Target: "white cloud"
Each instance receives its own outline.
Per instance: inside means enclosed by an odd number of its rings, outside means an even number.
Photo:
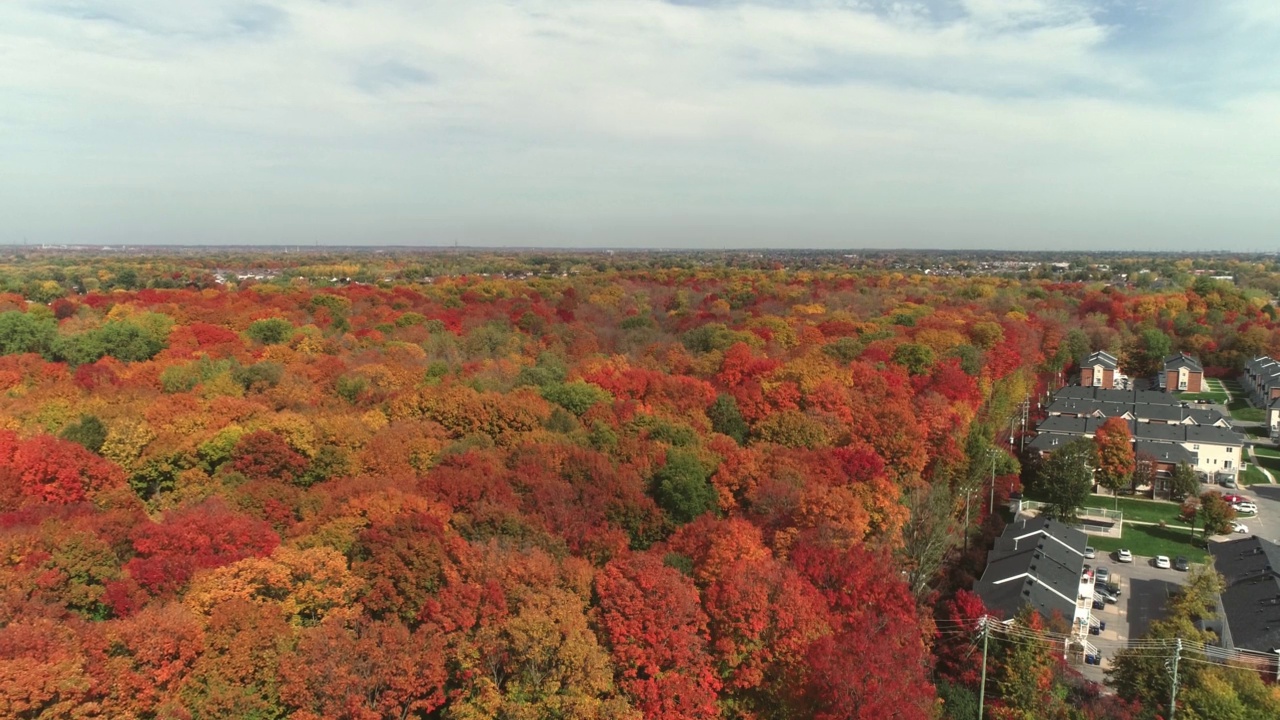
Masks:
[[[0,3],[0,151],[12,159],[0,173],[0,211],[42,234],[135,233],[157,241],[195,223],[202,241],[226,234],[290,240],[320,232],[333,243],[363,227],[362,241],[406,241],[440,228],[481,227],[511,242],[512,226],[538,221],[527,242],[547,241],[554,228],[602,231],[595,244],[700,218],[705,227],[795,226],[795,237],[829,240],[872,228],[877,244],[930,244],[928,230],[986,244],[1028,242],[1038,218],[1053,218],[1040,231],[1055,237],[1122,243],[1172,199],[1171,215],[1207,228],[1224,223],[1216,207],[1244,216],[1276,185],[1266,167],[1280,152],[1272,129],[1277,95],[1255,87],[1210,106],[1181,102],[1149,62],[1114,49],[1126,29],[1105,25],[1094,8],[1056,0],[965,0],[956,16],[938,22],[922,4],[877,11],[843,3],[678,5],[649,0],[422,3],[415,0],[242,2],[115,0],[90,3]],[[1234,5],[1234,23],[1263,4]],[[228,216],[253,203],[250,222]],[[1266,236],[1261,226],[1240,227],[1252,239]]]

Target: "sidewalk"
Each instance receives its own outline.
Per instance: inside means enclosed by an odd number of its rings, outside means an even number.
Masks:
[[[1277,484],[1276,479],[1269,470],[1260,464],[1257,459],[1254,449],[1254,444],[1248,444],[1247,446],[1250,462],[1267,477],[1270,484]]]

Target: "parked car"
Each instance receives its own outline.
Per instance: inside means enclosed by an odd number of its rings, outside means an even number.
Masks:
[[[1153,558],[1153,563],[1156,568],[1163,569],[1171,569],[1171,561],[1168,556],[1158,555]]]
[[[1107,592],[1119,598],[1121,594],[1121,585],[1115,580],[1119,579],[1113,577],[1112,580],[1106,583],[1102,586]]]
[[[1099,584],[1105,584],[1109,581],[1110,577],[1109,569],[1105,566],[1100,566],[1095,571],[1095,582]]]
[[[1119,594],[1110,592],[1109,587],[1102,587],[1100,588],[1095,588],[1095,596],[1101,596],[1105,602],[1105,603],[1114,604],[1118,602]]]
[[[1122,548],[1117,551],[1117,558],[1118,562],[1126,563],[1130,563],[1134,560],[1130,550]]]
[[[1250,498],[1235,494],[1227,494],[1222,497],[1224,501],[1232,504],[1246,502],[1252,502]]]
[[[1240,502],[1233,504],[1234,509],[1239,513],[1257,514],[1258,510],[1256,504],[1249,502]]]
[[[1084,558],[1089,559],[1094,559],[1096,556],[1096,549],[1091,546],[1086,546],[1084,550]]]
[[[1174,567],[1176,570],[1185,572],[1189,570],[1189,562],[1187,558],[1182,556],[1179,556],[1174,559]]]
[[[1238,522],[1232,522],[1232,532],[1236,533],[1249,534],[1249,529],[1245,524]]]

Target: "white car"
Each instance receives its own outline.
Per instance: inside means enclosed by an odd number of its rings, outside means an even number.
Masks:
[[[1171,562],[1169,557],[1161,555],[1156,555],[1153,561],[1155,567],[1161,569],[1171,569]]]
[[[1249,529],[1245,524],[1238,522],[1232,522],[1232,531],[1236,533],[1249,534]]]
[[[1258,510],[1256,504],[1249,502],[1240,502],[1233,505],[1234,509],[1239,513],[1257,514]]]
[[[1096,556],[1096,549],[1090,546],[1086,546],[1084,550],[1084,558],[1089,559],[1094,559]]]
[[[1119,549],[1117,552],[1117,561],[1125,563],[1130,563],[1134,560],[1131,551],[1127,549]]]

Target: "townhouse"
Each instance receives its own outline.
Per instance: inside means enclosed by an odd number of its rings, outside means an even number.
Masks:
[[[1095,593],[1093,573],[1084,571],[1084,555],[1087,539],[1085,533],[1055,521],[1021,516],[1007,525],[988,555],[988,561],[982,577],[974,583],[974,592],[980,596],[987,608],[1009,620],[1027,605],[1047,619],[1058,616],[1071,625],[1073,635],[1083,641],[1094,621],[1091,614]]]
[[[1280,439],[1280,363],[1268,356],[1261,356],[1246,362],[1240,383],[1249,394],[1254,404],[1266,409],[1269,435],[1272,439]]]
[[[1099,350],[1080,361],[1080,386],[1085,387],[1092,387],[1108,389],[1114,389],[1122,386],[1122,377],[1118,371],[1118,361],[1116,357],[1104,351]]]
[[[1167,392],[1181,392],[1198,393],[1203,392],[1205,388],[1203,367],[1197,359],[1184,353],[1180,353],[1165,358],[1163,362],[1163,368],[1157,379],[1159,387]]]
[[[1036,428],[1037,436],[1030,444],[1032,448],[1046,454],[1078,437],[1092,437],[1107,418],[1118,417],[1126,419],[1135,444],[1135,453],[1142,453],[1155,459],[1157,479],[1166,478],[1179,463],[1186,462],[1206,480],[1220,480],[1238,475],[1245,440],[1221,414],[1214,410],[1191,407],[1164,393],[1148,391],[1110,391],[1094,388],[1066,387],[1059,392],[1047,408],[1047,416]]]

